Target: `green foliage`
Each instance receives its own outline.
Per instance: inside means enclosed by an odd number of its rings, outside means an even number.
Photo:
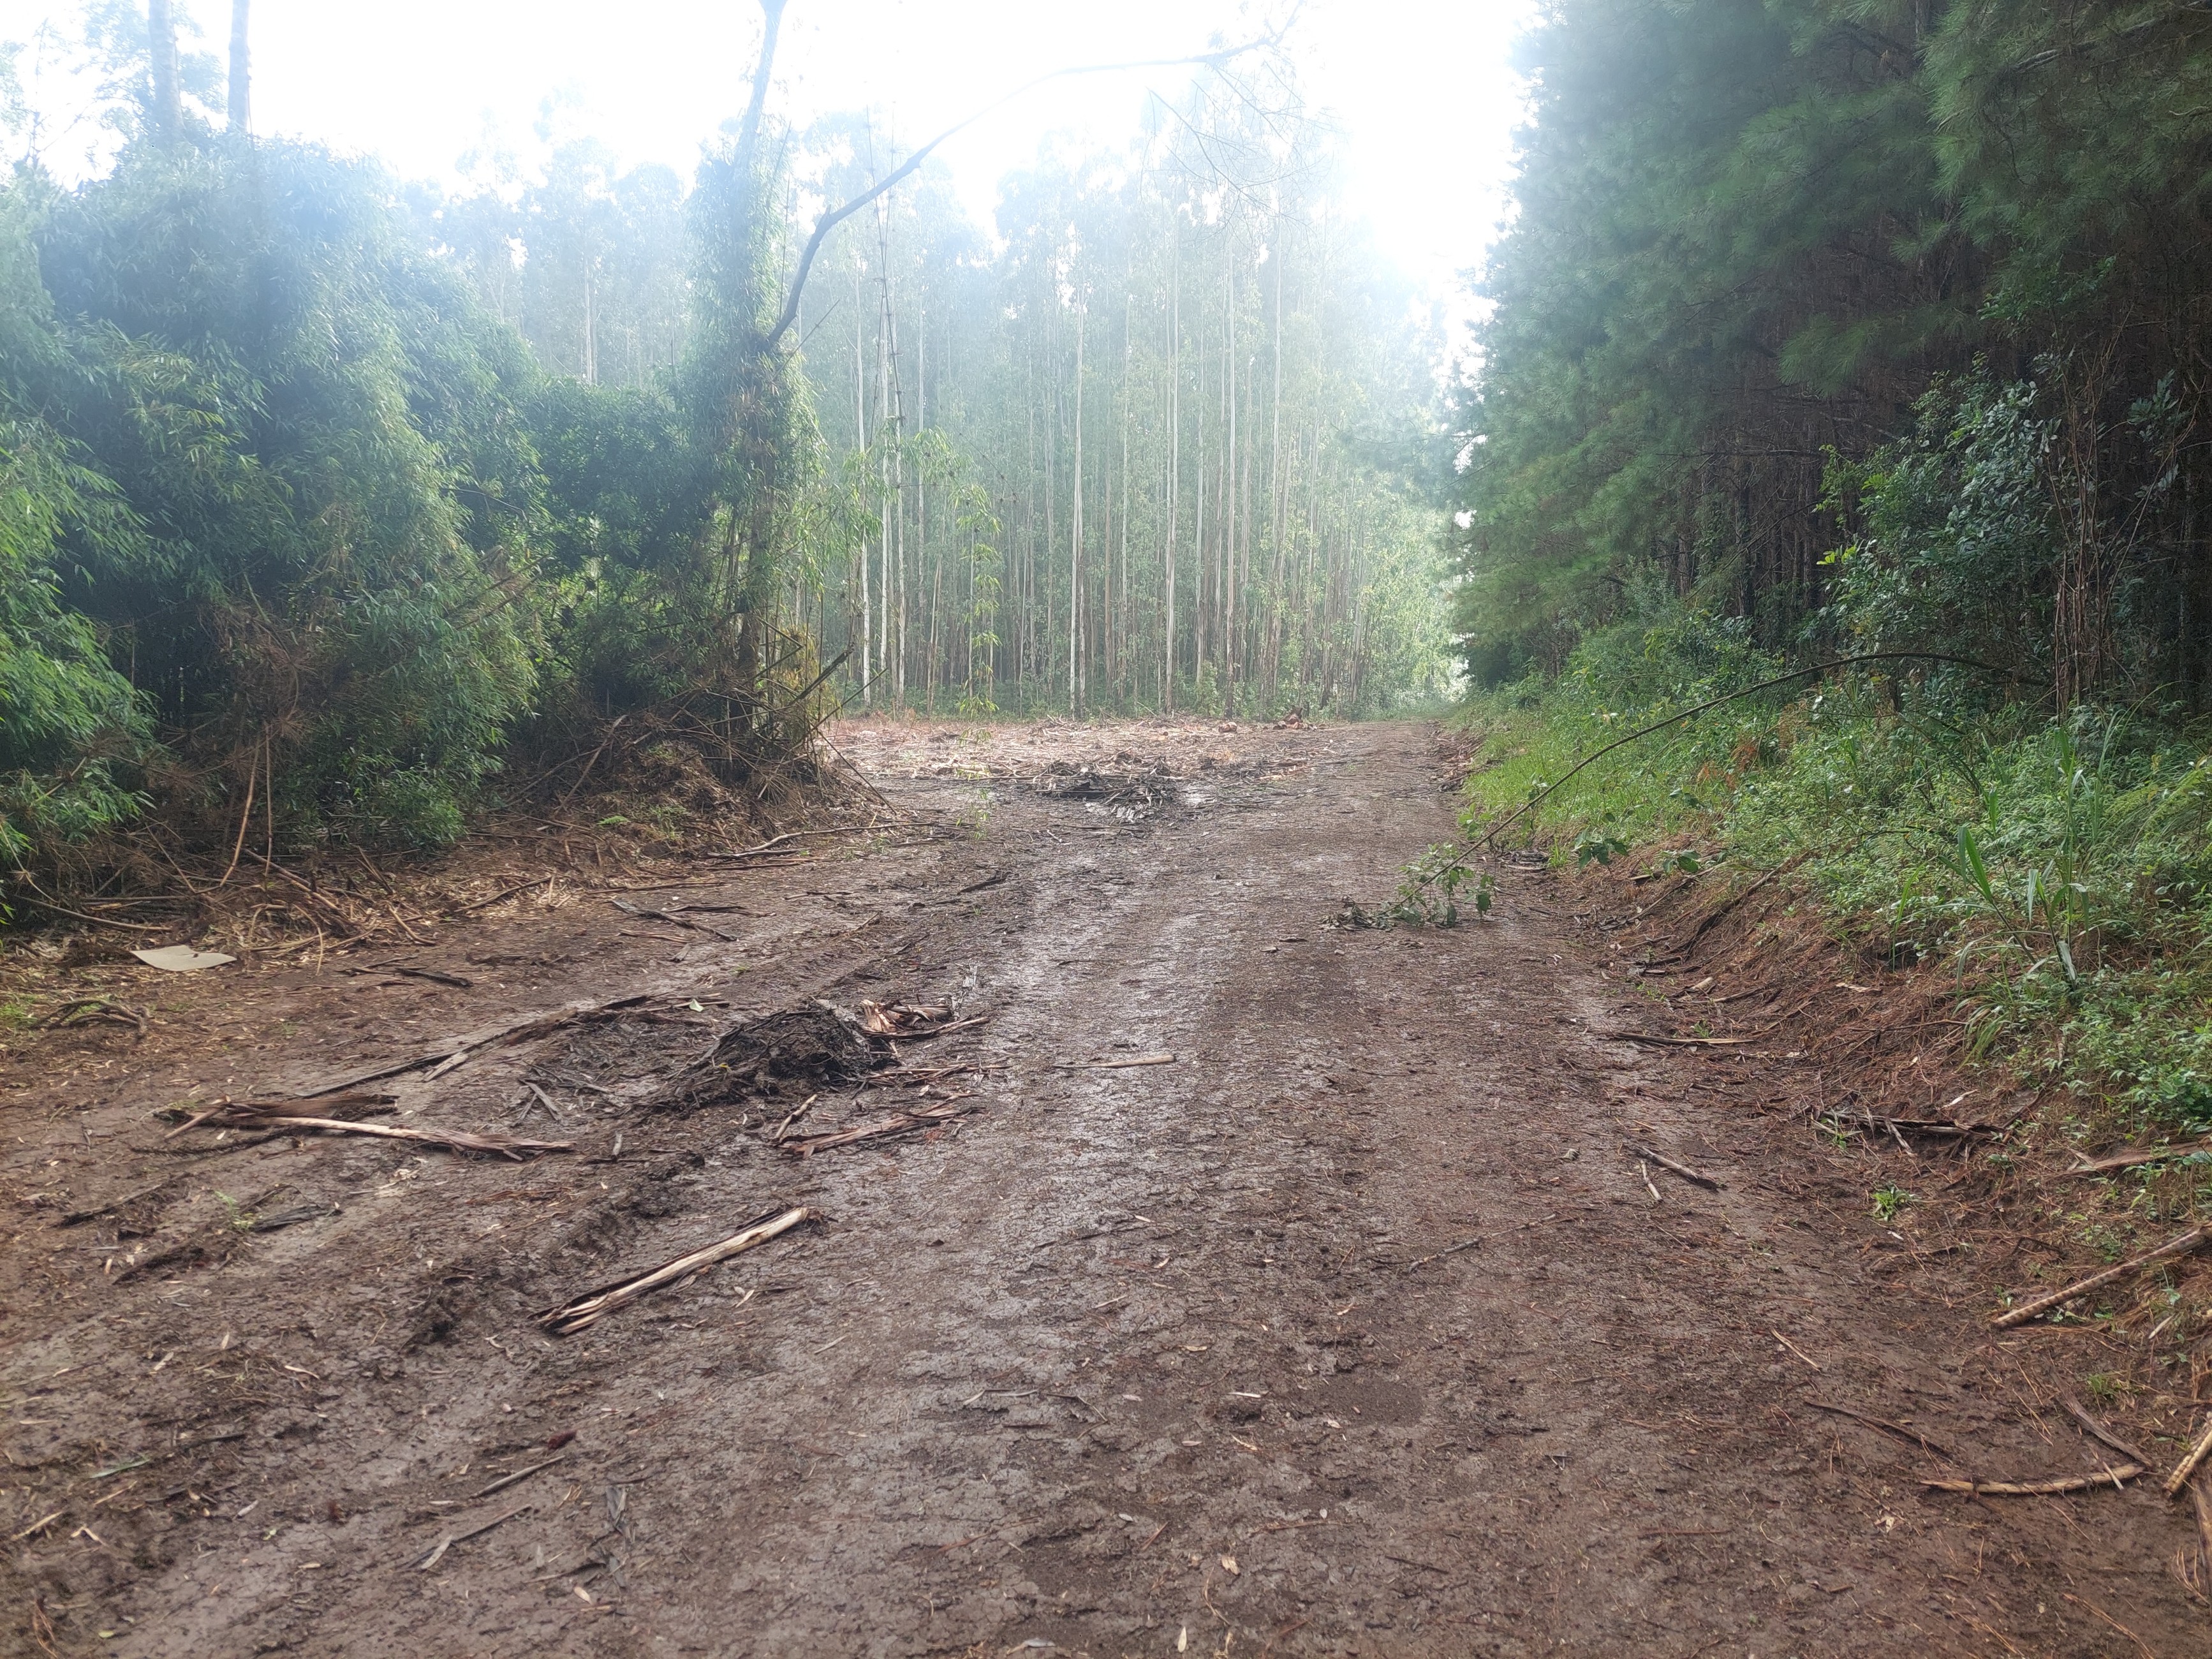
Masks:
[[[92,518],[86,497],[98,499],[105,481],[66,460],[56,434],[27,420],[0,422],[0,862],[17,864],[38,844],[82,838],[128,819],[139,804],[121,777],[148,735],[145,716],[129,683],[110,665],[90,622],[60,605],[54,558],[66,525]]]
[[[2112,1094],[2151,1121],[2212,1126],[2212,733],[2195,726],[2087,706],[2058,721],[2018,705],[1995,704],[1962,718],[1951,679],[1940,673],[1835,683],[1785,701],[1773,693],[1741,700],[1617,751],[1545,803],[1529,834],[1575,848],[1578,860],[1688,836],[1716,849],[1723,870],[1768,871],[1784,864],[1857,944],[1900,963],[1946,955],[1963,977],[1974,1050],[2032,1078]],[[1679,640],[1698,641],[1710,623],[1678,616],[1620,623],[1589,639],[1559,679],[1511,688],[1476,702],[1485,762],[1469,781],[1468,832],[1519,804],[1622,726],[1667,712],[1711,684],[1694,660],[1664,668]],[[1673,682],[1684,695],[1629,708],[1608,667],[1648,690]]]
[[[1431,846],[1409,866],[1392,902],[1374,915],[1356,915],[1360,924],[1388,927],[1396,924],[1451,927],[1460,921],[1460,894],[1465,889],[1479,918],[1489,915],[1495,898],[1494,878],[1488,871],[1478,872],[1460,860],[1460,849],[1449,842]]]
[[[117,510],[100,526],[62,519],[59,592],[129,671],[187,769],[236,787],[258,768],[272,774],[289,839],[335,833],[404,842],[448,840],[529,689],[535,617],[516,600],[516,561],[535,515],[536,465],[515,404],[530,370],[506,338],[485,325],[451,277],[406,250],[375,174],[305,148],[268,145],[128,149],[112,174],[70,195],[53,195],[32,174],[11,186],[9,221],[37,256],[14,261],[16,313],[42,318],[30,350],[12,360],[14,405],[42,411]]]
[[[1835,459],[1829,471],[1830,506],[1854,508],[1864,528],[1858,538],[1822,561],[1834,572],[1830,599],[1842,634],[1855,650],[1921,648],[2027,668],[2039,681],[2048,672],[2057,528],[2047,483],[2053,424],[2036,413],[2036,390],[2026,382],[2001,386],[1978,374],[1962,381],[1940,380],[1920,399],[1913,433],[1857,465]]]

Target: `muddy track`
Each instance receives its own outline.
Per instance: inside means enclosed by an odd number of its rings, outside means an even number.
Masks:
[[[1394,867],[1449,828],[1429,732],[1381,726],[1222,738],[1237,765],[1140,791],[994,788],[987,825],[786,869],[703,876],[682,890],[716,932],[637,924],[605,905],[485,923],[447,946],[521,963],[498,985],[365,988],[297,973],[259,1052],[210,1051],[173,1024],[135,1049],[118,1033],[17,1059],[9,1103],[8,1638],[22,1650],[135,1654],[924,1653],[1820,1654],[2202,1652],[2203,1626],[2166,1565],[2191,1528],[2152,1489],[2017,1501],[1926,1495],[1921,1476],[2093,1474],[2111,1455],[2033,1405],[2021,1343],[1986,1329],[1987,1291],[1945,1260],[1903,1257],[1869,1213],[1863,1168],[1820,1147],[1786,1109],[1807,1084],[1784,1054],[1670,1052],[1607,1037],[1643,1017],[1551,875],[1506,871],[1494,920],[1447,933],[1334,928],[1341,899],[1380,897]],[[765,1143],[765,1112],[652,1109],[648,1091],[732,1021],[813,1000],[952,999],[988,1023],[902,1052],[906,1066],[980,1066],[938,1083],[971,1114],[921,1135],[793,1158]],[[663,992],[664,1024],[486,1051],[445,1077],[400,1079],[391,1121],[574,1139],[580,1153],[514,1164],[331,1137],[187,1153],[147,1113],[185,1092],[315,1079],[565,999]],[[784,1203],[828,1216],[565,1339],[540,1334],[534,1312],[722,1237]],[[916,820],[972,821],[978,792],[955,766],[881,781]],[[811,1109],[834,1127],[923,1097],[882,1082]],[[1711,1192],[1623,1152],[1633,1141],[1720,1179]],[[230,1219],[304,1210],[307,1218],[260,1233]],[[516,1127],[529,1079],[556,1103]]]

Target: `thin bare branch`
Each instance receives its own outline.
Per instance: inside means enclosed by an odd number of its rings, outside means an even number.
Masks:
[[[763,349],[772,348],[794,324],[810,271],[827,236],[837,225],[911,177],[933,152],[957,134],[1036,88],[1060,79],[1104,73],[1193,65],[1218,68],[1254,51],[1275,47],[1297,18],[1295,10],[1289,21],[1270,33],[1238,46],[1188,56],[1066,67],[1035,77],[936,135],[869,190],[822,214],[804,246],[781,313],[761,339]]]

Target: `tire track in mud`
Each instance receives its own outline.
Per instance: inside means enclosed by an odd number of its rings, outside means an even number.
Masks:
[[[1911,1292],[1867,1271],[1864,1194],[1800,1130],[1723,1103],[1712,1081],[1748,1063],[1648,1052],[1597,1035],[1626,1018],[1548,875],[1507,871],[1495,919],[1447,933],[1333,928],[1342,897],[1374,901],[1401,863],[1449,830],[1423,731],[1371,726],[1283,739],[1273,778],[1199,779],[1153,818],[1121,825],[1075,800],[1007,795],[981,836],[908,858],[888,896],[855,864],[846,901],[881,906],[871,932],[743,979],[743,1006],[761,1011],[808,995],[959,994],[993,1015],[970,1050],[990,1065],[982,1112],[938,1138],[787,1160],[714,1110],[657,1119],[605,1111],[648,1161],[507,1171],[416,1162],[413,1182],[460,1203],[506,1187],[556,1193],[464,1229],[423,1206],[406,1273],[443,1323],[368,1340],[369,1314],[394,1322],[402,1297],[297,1244],[280,1268],[343,1309],[254,1334],[267,1359],[356,1350],[327,1374],[322,1419],[238,1454],[223,1499],[180,1515],[104,1593],[137,1620],[113,1645],[125,1653],[420,1651],[423,1632],[469,1653],[1001,1653],[1029,1643],[1079,1653],[1633,1654],[2134,1651],[2087,1603],[2177,1655],[2195,1619],[2160,1567],[2178,1524],[2142,1492],[1998,1509],[1918,1495],[1941,1462],[1808,1406],[1808,1395],[1911,1425],[1989,1473],[2086,1468],[2081,1446],[2020,1408],[1972,1303],[1943,1306],[1940,1273]],[[533,1309],[802,1199],[832,1219],[557,1341],[529,1325]],[[531,1509],[417,1573],[401,1564],[444,1531],[508,1503],[467,1494],[565,1431],[567,1462],[512,1490]],[[1657,1204],[1621,1144],[1633,1138],[1717,1173],[1718,1194],[1654,1170]],[[235,1311],[234,1267],[163,1291]],[[958,807],[960,784],[886,781],[895,800]],[[360,1224],[365,1259],[409,1230],[388,1208]],[[1162,1052],[1173,1065],[1064,1070],[1064,1064]],[[729,958],[696,945],[669,986]],[[264,1539],[246,1505],[287,1518]]]

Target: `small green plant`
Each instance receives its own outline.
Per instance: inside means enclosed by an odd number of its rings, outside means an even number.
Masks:
[[[1905,1208],[1913,1201],[1914,1194],[1893,1183],[1877,1188],[1872,1194],[1873,1214],[1877,1220],[1886,1223],[1893,1222]]]
[[[2084,1380],[2084,1385],[2092,1400],[2100,1405],[2108,1406],[2119,1397],[2124,1386],[2121,1380],[2108,1373],[2090,1373]]]
[[[1487,916],[1492,908],[1495,890],[1491,872],[1475,871],[1462,862],[1466,849],[1449,842],[1433,844],[1406,869],[1393,902],[1375,915],[1370,924],[1388,927],[1399,922],[1417,926],[1455,927],[1460,920],[1460,895],[1464,889],[1478,916]]]
[[[1632,844],[1618,826],[1613,815],[1608,812],[1599,823],[1585,828],[1578,833],[1574,847],[1577,867],[1584,867],[1594,862],[1601,866],[1609,865],[1613,858],[1627,854]]]
[[[225,1210],[227,1225],[235,1231],[251,1232],[258,1218],[256,1212],[247,1209],[229,1194],[218,1190],[214,1195]]]
[[[953,813],[952,821],[958,828],[977,837],[981,836],[988,827],[995,801],[994,793],[988,788],[978,788],[971,795],[969,805]]]

